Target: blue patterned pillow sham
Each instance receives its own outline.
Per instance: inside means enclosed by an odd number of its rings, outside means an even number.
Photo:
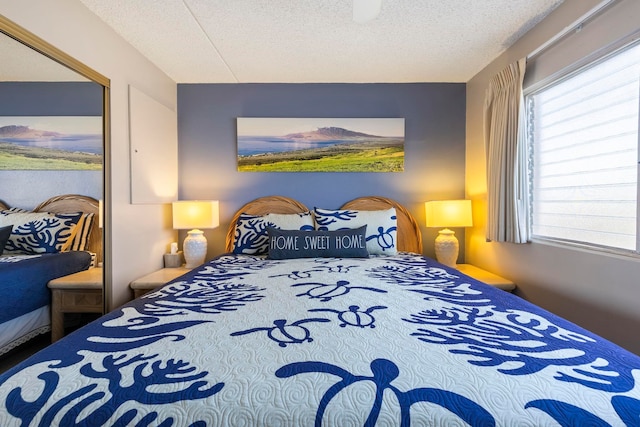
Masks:
[[[267,228],[271,227],[286,230],[297,230],[310,231],[315,229],[313,219],[311,212],[305,212],[297,214],[268,214],[263,216],[259,216],[242,213],[240,214],[236,223],[235,229],[233,253],[238,254],[246,254],[259,255],[268,253],[269,240]]]
[[[324,231],[314,230],[310,231],[290,230],[282,230],[271,227],[268,228],[269,241],[268,258],[277,259],[337,257],[348,258],[365,258],[369,256],[366,246],[366,225],[355,229],[349,229],[333,231]]]
[[[2,210],[0,214],[0,226],[12,225],[13,229],[4,249],[4,254],[29,254],[52,253],[60,252],[65,244],[73,235],[74,229],[83,213],[56,214],[46,213],[24,212],[13,210]]]
[[[397,220],[395,207],[385,210],[366,211],[368,210],[330,210],[318,208],[314,208],[314,216],[317,230],[325,230],[330,231],[367,226],[367,251],[372,255],[376,254],[393,255],[397,254]]]
[[[12,225],[7,225],[9,226],[0,227],[0,255],[4,254],[3,253],[4,248],[11,234],[12,229]]]

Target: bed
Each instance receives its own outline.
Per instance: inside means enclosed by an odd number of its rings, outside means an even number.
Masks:
[[[0,255],[0,356],[35,337],[49,331],[51,327],[50,306],[51,294],[47,284],[50,280],[84,270],[101,261],[102,248],[98,217],[98,201],[90,197],[78,195],[59,195],[46,200],[30,211],[10,207],[0,201],[0,229],[12,226],[6,242],[1,242],[3,251]]]
[[[420,254],[420,231],[410,213],[389,198],[360,198],[338,209],[309,209],[292,199],[269,196],[244,205],[232,219],[227,238],[227,252],[78,330],[0,376],[0,425],[237,426],[492,426],[610,426],[640,425],[640,358],[594,334],[506,292],[477,281]],[[363,243],[369,256],[362,255]]]

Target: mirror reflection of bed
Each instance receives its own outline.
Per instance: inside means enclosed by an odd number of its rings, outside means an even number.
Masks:
[[[0,55],[4,60],[0,64],[0,100],[12,99],[10,103],[0,101],[0,116],[8,117],[57,116],[86,116],[99,117],[103,124],[109,119],[103,114],[105,89],[100,78],[94,78],[93,71],[37,38],[0,16]],[[87,249],[94,253],[96,262],[101,262],[103,257],[102,231],[98,226],[98,200],[103,198],[104,175],[103,167],[89,171],[35,170],[29,167],[8,169],[0,163],[0,210],[13,207],[29,211],[45,210],[52,213],[69,212],[92,212],[96,215]],[[4,322],[0,317],[0,373],[28,355],[51,343],[50,328],[50,313],[35,315],[23,326]],[[47,288],[48,294],[46,308],[40,307],[40,311],[49,311],[50,292]],[[22,304],[16,303],[16,312],[23,311]],[[8,300],[0,289],[0,301]],[[71,320],[75,317],[82,321],[82,316],[65,316]],[[58,276],[70,270],[59,269]],[[34,298],[25,296],[32,306]],[[60,195],[79,195],[69,198]],[[104,135],[102,135],[104,152]],[[100,273],[100,284],[103,277]]]
[[[9,203],[0,200],[0,230],[11,227],[11,235],[0,240],[3,250],[0,256],[0,369],[45,346],[51,342],[52,313],[51,308],[51,291],[47,286],[52,280],[83,271],[100,272],[96,277],[102,277],[102,232],[100,226],[99,201],[91,197],[79,195],[61,195],[47,199],[31,210],[12,207]],[[92,317],[78,315],[67,319],[66,329],[77,327],[87,322]]]

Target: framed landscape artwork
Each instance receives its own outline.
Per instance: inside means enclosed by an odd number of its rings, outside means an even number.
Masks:
[[[0,170],[98,170],[102,168],[103,155],[102,116],[46,116],[18,117],[0,116]]]
[[[246,172],[402,172],[404,168],[404,118],[250,118],[238,117],[237,122],[237,156],[238,170]]]

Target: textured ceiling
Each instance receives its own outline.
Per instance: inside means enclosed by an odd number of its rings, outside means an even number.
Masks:
[[[352,20],[352,0],[79,0],[177,83],[322,82],[466,82],[563,1],[561,0],[383,0],[379,17],[362,25]]]

